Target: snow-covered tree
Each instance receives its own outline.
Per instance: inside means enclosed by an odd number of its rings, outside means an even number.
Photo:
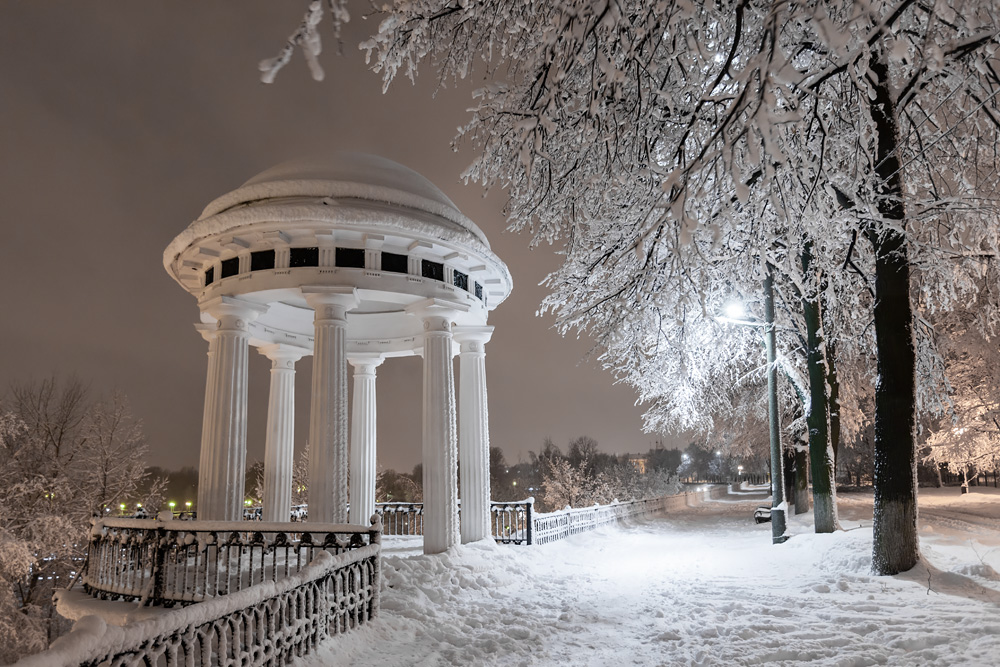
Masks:
[[[1000,463],[1000,353],[997,349],[997,339],[985,336],[977,321],[977,304],[935,318],[935,328],[939,336],[941,353],[952,391],[946,417],[940,419],[924,443],[928,450],[924,461],[937,465],[945,465],[953,472],[962,474],[965,481],[970,472],[997,470]]]
[[[387,5],[378,33],[363,45],[389,83],[399,72],[414,78],[422,60],[430,60],[444,80],[476,74],[488,79],[463,135],[480,153],[465,175],[484,184],[508,189],[510,225],[531,232],[535,242],[559,242],[566,254],[565,265],[550,278],[548,307],[565,330],[586,330],[595,337],[610,365],[628,374],[634,348],[648,351],[696,311],[710,313],[714,303],[703,294],[706,284],[728,284],[747,294],[772,269],[805,300],[815,300],[820,288],[803,279],[802,249],[812,243],[812,272],[831,284],[826,293],[849,335],[871,323],[876,345],[874,571],[885,575],[908,569],[917,561],[914,432],[918,398],[918,364],[911,291],[920,291],[944,309],[971,290],[983,255],[996,255],[995,209],[1000,80],[996,55],[998,19],[992,0],[970,0],[779,3],[772,0],[700,3],[683,0],[566,0],[562,2],[483,0],[402,0]],[[302,44],[311,60],[318,54],[317,23],[325,5],[317,1],[291,44]],[[849,357],[850,335],[838,339],[838,351]],[[328,0],[336,22],[343,2]],[[280,58],[261,67],[273,74]],[[863,350],[867,336],[854,339]]]
[[[7,662],[41,649],[69,625],[54,613],[51,596],[55,587],[67,587],[85,552],[91,514],[105,515],[134,491],[147,473],[143,463],[146,447],[139,422],[132,417],[122,394],[103,401],[92,401],[82,383],[72,380],[62,384],[53,379],[38,383],[12,386],[10,399],[0,407],[0,630],[9,629],[14,642],[0,642],[0,646],[9,647],[9,655],[0,655]]]

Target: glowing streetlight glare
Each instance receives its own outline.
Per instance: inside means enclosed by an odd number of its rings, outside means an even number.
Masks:
[[[168,505],[172,510],[174,508],[176,504],[175,501],[170,501],[169,500]]]
[[[186,501],[185,503],[186,507],[190,508],[192,505],[192,501]]]
[[[734,301],[726,304],[723,309],[724,316],[730,319],[741,319],[745,318],[747,314],[744,305],[739,302]]]

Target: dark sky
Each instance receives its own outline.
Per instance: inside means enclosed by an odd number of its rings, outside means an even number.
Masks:
[[[492,444],[503,448],[510,462],[538,450],[547,435],[563,448],[572,437],[590,434],[607,452],[646,451],[655,437],[641,432],[641,411],[630,388],[614,385],[612,376],[585,359],[590,343],[561,337],[535,312],[545,291],[536,285],[559,261],[549,247],[529,250],[529,237],[504,232],[502,192],[484,198],[478,185],[463,186],[458,176],[473,157],[469,149],[454,154],[449,143],[466,116],[475,82],[436,93],[430,69],[416,87],[402,80],[383,96],[379,76],[367,70],[356,44],[378,24],[356,15],[343,37],[344,55],[338,56],[328,29],[322,62],[328,75],[323,83],[314,83],[298,55],[270,87],[258,82],[257,61],[275,54],[299,22],[301,3],[269,0],[102,2],[3,0],[0,13],[0,381],[7,383],[75,374],[101,393],[117,387],[126,393],[150,440],[150,464],[172,467],[197,464],[208,346],[192,327],[198,316],[195,300],[169,278],[162,266],[162,250],[211,200],[282,160],[340,150],[354,150],[383,155],[418,171],[443,190],[489,237],[494,251],[508,264],[514,279],[514,294],[489,317],[497,332],[486,350]],[[420,359],[391,359],[378,370],[379,464],[406,471],[420,460]],[[250,362],[249,459],[263,457],[269,361],[252,351]],[[298,364],[297,448],[303,445],[307,433],[309,357]]]

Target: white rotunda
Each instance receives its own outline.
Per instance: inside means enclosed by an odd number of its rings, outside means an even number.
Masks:
[[[507,267],[491,250],[486,236],[441,191],[417,173],[394,162],[367,154],[339,153],[328,158],[292,161],[269,169],[207,205],[201,216],[171,242],[163,255],[166,271],[197,299],[201,314],[197,328],[209,344],[199,475],[198,520],[241,520],[246,452],[247,362],[251,345],[272,361],[265,452],[264,521],[289,521],[293,454],[294,376],[296,362],[311,354],[313,379],[310,398],[308,510],[310,522],[366,524],[374,511],[376,463],[376,368],[388,358],[415,355],[423,357],[423,423],[424,551],[434,554],[456,544],[490,536],[488,415],[484,348],[494,329],[487,325],[488,314],[509,295],[513,283]],[[457,425],[453,356],[460,356]],[[353,407],[348,418],[348,366],[353,368]],[[459,461],[463,488],[461,528],[457,514]]]

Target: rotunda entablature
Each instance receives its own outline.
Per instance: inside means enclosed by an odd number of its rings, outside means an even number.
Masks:
[[[413,313],[414,305],[431,299],[454,304],[457,326],[484,326],[489,312],[509,295],[513,282],[505,264],[492,252],[482,231],[458,211],[446,196],[417,173],[382,158],[345,153],[330,161],[290,162],[264,172],[206,207],[205,212],[170,244],[164,254],[164,267],[202,306],[202,322],[211,326],[215,320],[205,305],[225,296],[267,308],[249,327],[252,345],[286,344],[312,350],[313,311],[306,302],[303,287],[355,288],[360,303],[348,312],[348,345],[352,350],[394,356],[419,352],[423,323]],[[360,165],[356,173],[349,170],[352,159]]]

